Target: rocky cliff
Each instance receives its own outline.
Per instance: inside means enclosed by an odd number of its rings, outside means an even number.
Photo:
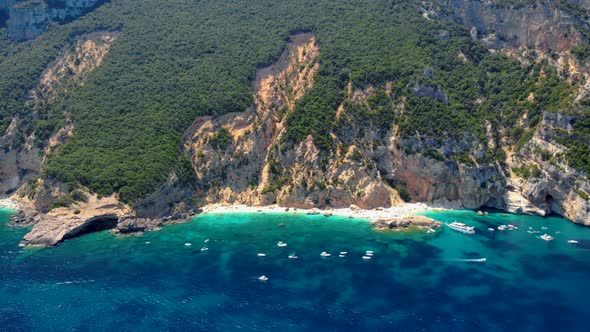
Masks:
[[[118,36],[119,32],[97,32],[79,37],[72,45],[64,48],[62,52],[55,60],[51,62],[43,72],[36,87],[29,92],[28,103],[32,112],[24,118],[13,118],[8,129],[0,139],[0,195],[6,195],[12,193],[29,180],[37,178],[41,173],[42,162],[59,144],[64,142],[73,132],[73,124],[67,118],[63,126],[49,133],[42,133],[35,131],[30,131],[30,124],[41,116],[46,118],[47,114],[40,114],[41,111],[45,112],[50,109],[59,96],[67,94],[68,90],[84,83],[90,73],[99,66],[109,50],[112,43]]]
[[[525,47],[531,49],[551,50],[558,52],[566,51],[583,40],[583,36],[577,28],[585,23],[581,17],[573,15],[562,6],[558,6],[553,1],[535,1],[525,2],[513,1],[513,5],[509,2],[470,0],[437,0],[424,2],[425,14],[441,18],[452,19],[467,26],[470,30],[473,37],[482,41],[487,47],[497,50],[501,49]],[[586,1],[577,1],[586,5]]]
[[[315,80],[323,67],[320,45],[312,33],[299,33],[291,36],[281,56],[274,64],[258,68],[252,89],[254,103],[247,109],[217,117],[198,117],[187,130],[182,141],[182,165],[172,173],[161,189],[131,207],[119,203],[116,197],[98,198],[81,189],[88,201],[77,201],[71,187],[48,179],[38,179],[45,157],[72,135],[76,127],[67,119],[40,149],[35,132],[22,131],[24,119],[15,118],[0,142],[4,148],[0,153],[0,195],[12,194],[14,199],[45,215],[34,220],[38,225],[22,244],[54,245],[65,238],[96,228],[117,228],[122,233],[155,228],[162,222],[150,218],[190,211],[194,206],[212,203],[235,203],[257,206],[276,204],[286,207],[315,208],[356,206],[371,209],[401,204],[403,199],[459,208],[492,207],[515,213],[544,215],[556,213],[578,223],[590,225],[590,184],[587,173],[569,166],[566,157],[569,149],[562,138],[576,136],[573,126],[581,119],[578,110],[556,110],[544,112],[538,124],[531,124],[525,111],[517,125],[531,136],[521,145],[506,138],[510,128],[485,123],[485,137],[475,137],[473,132],[443,140],[418,133],[401,133],[399,119],[412,112],[407,102],[410,95],[448,105],[454,102],[439,84],[430,79],[436,74],[432,68],[419,69],[407,86],[394,88],[398,82],[386,82],[380,85],[355,86],[350,78],[334,117],[329,137],[331,148],[322,148],[312,135],[297,141],[288,140],[289,116],[295,112],[300,101],[316,84]],[[585,40],[582,31],[583,19],[547,2],[509,6],[485,1],[424,1],[422,8],[427,19],[452,19],[467,25],[473,36],[493,51],[517,57],[521,61],[549,61],[569,82],[585,81],[575,99],[581,102],[589,95],[590,83],[587,67],[570,52],[571,48]],[[44,71],[37,87],[30,92],[29,102],[33,110],[51,108],[53,102],[84,81],[101,62],[118,33],[98,33],[82,37],[68,48]],[[449,30],[437,30],[436,39],[447,40],[451,38]],[[471,61],[462,52],[457,57],[463,65]],[[497,158],[490,153],[500,148],[506,157]],[[536,96],[532,93],[527,99],[530,103]],[[96,225],[97,221],[106,221],[105,225]]]
[[[579,223],[590,225],[588,212],[589,202],[584,198],[589,184],[586,175],[569,167],[562,157],[560,166],[543,151],[549,150],[555,156],[562,156],[567,149],[557,143],[556,131],[571,131],[571,123],[576,117],[553,113],[545,113],[531,140],[520,150],[489,133],[487,146],[503,146],[508,156],[504,162],[478,164],[478,160],[486,160],[487,148],[484,143],[468,135],[461,140],[448,140],[442,143],[435,139],[420,136],[400,137],[395,124],[381,128],[359,121],[355,109],[365,107],[369,113],[373,112],[368,101],[381,91],[391,93],[388,86],[354,90],[349,87],[347,100],[337,109],[337,126],[331,134],[337,149],[327,155],[317,148],[311,136],[296,145],[289,145],[282,140],[285,130],[285,118],[292,110],[297,100],[313,83],[313,74],[319,65],[315,60],[320,51],[310,34],[295,36],[278,63],[259,71],[254,89],[256,104],[244,113],[231,114],[215,119],[208,117],[197,119],[185,138],[185,150],[190,155],[197,177],[197,195],[205,203],[238,203],[252,205],[276,204],[292,207],[344,207],[354,204],[366,209],[401,203],[396,189],[407,191],[413,200],[460,208],[493,207],[511,212],[543,215],[557,213]],[[439,100],[443,94],[439,90],[414,87],[408,91],[415,94],[421,93]],[[540,173],[534,176],[517,174],[512,170],[535,165]],[[391,105],[390,113],[403,112],[404,105]],[[468,155],[471,160],[459,162],[451,156]]]
[[[42,1],[34,0],[3,0],[0,4],[0,12],[4,12],[4,24],[7,27],[10,38],[15,41],[22,41],[34,38],[47,30],[48,26],[51,21],[65,22],[70,21],[84,14],[108,1],[109,0],[46,0]]]
[[[401,201],[395,191],[383,181],[373,163],[355,155],[364,153],[353,145],[344,146],[328,158],[323,156],[310,137],[294,146],[286,145],[282,139],[285,133],[285,120],[297,102],[313,84],[313,77],[319,66],[317,59],[320,51],[312,34],[298,34],[291,37],[291,41],[277,63],[259,70],[254,87],[255,103],[247,112],[227,115],[217,119],[207,117],[196,119],[185,138],[185,150],[191,157],[197,176],[198,193],[206,203],[222,202],[255,205],[277,204],[287,206],[304,208],[319,207],[347,207],[352,204],[365,208],[393,205]]]

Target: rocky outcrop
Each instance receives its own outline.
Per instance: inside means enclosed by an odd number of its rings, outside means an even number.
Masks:
[[[5,22],[10,38],[15,41],[22,41],[32,39],[46,31],[50,21],[66,22],[74,19],[88,12],[110,0],[47,0],[43,1],[19,0],[3,0],[4,2],[0,4],[0,11],[3,7],[8,9]],[[4,9],[5,14],[7,9]]]
[[[394,157],[391,166],[386,162],[377,165],[393,180],[404,185],[414,200],[450,207],[476,209],[483,206],[491,207],[518,214],[547,215],[555,213],[581,224],[590,225],[590,202],[579,194],[590,192],[590,184],[587,175],[568,166],[564,158],[567,148],[557,143],[559,134],[572,131],[572,124],[576,117],[562,114],[546,112],[532,139],[518,152],[510,155],[503,167],[498,164],[488,165],[471,165],[448,160],[446,156],[462,151],[473,157],[479,155],[477,144],[465,144],[450,140],[441,145],[435,142],[417,138],[407,138],[391,144]],[[539,169],[539,174],[524,178],[510,170],[524,165]],[[435,151],[435,156],[423,153],[428,150]],[[414,152],[406,153],[411,146]]]
[[[192,210],[185,213],[178,213],[161,218],[142,218],[134,216],[125,216],[118,219],[116,227],[113,228],[113,232],[120,235],[135,234],[158,230],[163,226],[169,224],[177,224],[186,222],[190,220],[196,215],[198,211]]]
[[[11,194],[19,188],[22,184],[39,176],[41,169],[42,157],[41,152],[34,144],[35,136],[31,135],[26,138],[25,142],[20,142],[22,135],[19,131],[20,118],[13,118],[11,123],[5,134],[0,137],[0,197]]]
[[[387,219],[378,219],[371,222],[375,230],[397,230],[405,228],[412,226],[419,228],[428,229],[432,229],[442,227],[442,223],[433,219],[427,217],[419,216],[408,216],[404,217]]]
[[[0,136],[0,186],[0,196],[9,195],[28,181],[36,179],[41,173],[41,168],[45,157],[49,154],[59,145],[65,142],[73,133],[74,127],[72,122],[66,117],[65,126],[49,137],[38,137],[35,132],[30,133],[25,132],[28,125],[36,120],[38,110],[50,107],[60,95],[67,94],[69,90],[84,83],[87,79],[89,74],[100,65],[115,40],[119,36],[119,32],[94,32],[79,37],[73,44],[65,48],[59,56],[49,64],[42,74],[36,87],[29,92],[28,104],[33,111],[25,118],[14,118],[3,136]]]
[[[115,228],[120,217],[131,214],[131,209],[127,206],[120,204],[115,197],[111,197],[99,198],[95,196],[89,196],[86,202],[81,202],[70,207],[63,207],[54,209],[44,214],[40,214],[35,217],[35,224],[29,233],[27,233],[21,242],[21,246],[53,246],[67,239],[91,232]]]
[[[439,161],[420,154],[407,155],[403,153],[399,155],[398,164],[395,168],[394,178],[404,185],[414,200],[428,202],[443,206],[474,209],[490,204],[498,197],[502,196],[505,190],[505,182],[500,169],[496,166],[468,166],[452,160]]]
[[[543,116],[543,121],[536,131],[533,137],[518,154],[513,157],[510,163],[514,168],[524,164],[534,165],[541,170],[540,175],[523,179],[515,176],[511,180],[511,185],[530,201],[534,207],[546,214],[553,212],[564,216],[577,223],[590,225],[590,201],[581,196],[579,192],[586,193],[590,192],[590,182],[588,175],[569,167],[564,157],[567,148],[557,143],[559,135],[572,132],[572,124],[577,118],[573,116],[546,112]]]
[[[425,14],[435,16],[452,19],[467,26],[470,30],[472,37],[483,41],[488,48],[495,49],[511,48],[516,49],[523,47],[531,49],[550,50],[558,52],[569,51],[573,45],[581,43],[584,39],[583,35],[578,31],[578,26],[583,23],[579,17],[571,15],[550,1],[539,1],[511,5],[497,1],[467,0],[437,0],[433,1],[424,1]]]
[[[313,85],[313,77],[319,67],[316,59],[320,51],[315,42],[315,37],[308,33],[293,35],[291,41],[277,63],[258,70],[254,90],[255,105],[243,113],[228,114],[217,119],[205,117],[196,120],[187,134],[185,140],[185,150],[191,157],[197,176],[197,194],[207,203],[237,203],[249,205],[276,205],[302,208],[325,207],[347,207],[352,204],[365,208],[388,206],[401,202],[396,192],[380,179],[379,172],[372,165],[353,158],[357,147],[351,146],[326,159],[316,146],[311,136],[294,146],[286,145],[283,141],[286,116],[294,110],[296,101]],[[227,141],[222,145],[217,143],[222,136]]]

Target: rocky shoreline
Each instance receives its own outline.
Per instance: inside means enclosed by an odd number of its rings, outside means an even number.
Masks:
[[[192,220],[197,214],[206,213],[266,213],[277,212],[281,213],[322,214],[327,217],[333,216],[366,219],[378,229],[385,229],[404,228],[412,225],[424,229],[438,227],[440,223],[430,218],[415,216],[416,212],[434,209],[422,203],[411,203],[385,208],[379,208],[368,210],[352,205],[348,208],[336,209],[302,209],[281,207],[277,205],[261,206],[229,205],[218,204],[208,205],[200,209],[194,209],[160,218],[147,218],[137,217],[131,209],[115,204],[108,198],[99,199],[91,196],[86,209],[82,211],[69,208],[59,208],[46,213],[40,213],[34,209],[16,202],[10,199],[2,199],[0,206],[7,207],[19,211],[11,217],[10,226],[23,227],[33,227],[22,239],[20,246],[25,247],[49,247],[57,245],[65,240],[102,230],[109,230],[116,235],[130,235],[159,230],[166,225],[182,223]]]
[[[117,235],[127,235],[159,230],[163,225],[189,222],[201,210],[190,210],[186,212],[173,214],[162,218],[145,218],[137,217],[133,211],[127,207],[116,204],[112,198],[104,198],[90,197],[84,209],[58,208],[46,213],[40,213],[35,209],[24,204],[20,204],[9,198],[0,200],[0,207],[5,207],[17,211],[10,219],[9,226],[20,227],[32,227],[29,233],[25,235],[19,245],[23,247],[49,247],[57,245],[65,240],[93,232],[104,230],[108,230]]]
[[[161,218],[139,218],[132,215],[127,215],[119,216],[115,214],[105,214],[89,218],[80,218],[60,219],[49,217],[42,217],[34,225],[30,232],[25,235],[19,245],[22,247],[49,247],[57,245],[65,240],[84,235],[85,234],[105,230],[109,230],[116,235],[126,235],[141,234],[145,232],[159,230],[165,225],[189,222],[197,214],[194,212],[187,212],[189,213],[177,214]],[[14,225],[23,225],[16,221]],[[26,223],[24,225],[31,226]]]
[[[385,230],[391,230],[395,231],[405,229],[409,227],[413,226],[419,229],[423,229],[427,230],[434,229],[442,227],[442,223],[431,218],[420,216],[408,216],[399,218],[379,219],[371,222],[375,229],[380,231]]]

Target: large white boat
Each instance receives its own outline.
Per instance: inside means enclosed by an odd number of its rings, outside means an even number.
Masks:
[[[474,227],[471,227],[459,222],[454,222],[447,224],[448,227],[456,231],[467,234],[475,234],[475,232]]]
[[[547,234],[544,234],[540,236],[540,238],[546,241],[550,241],[554,239],[553,237]]]

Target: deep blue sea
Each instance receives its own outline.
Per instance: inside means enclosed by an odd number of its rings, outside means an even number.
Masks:
[[[471,211],[429,212],[425,214],[443,221],[459,220],[476,227],[476,235],[463,235],[447,228],[435,234],[411,233],[376,233],[364,220],[282,213],[272,214],[215,214],[199,216],[189,223],[169,226],[140,236],[116,237],[105,231],[70,240],[50,249],[20,249],[17,243],[27,230],[7,227],[8,210],[0,210],[0,331],[11,331],[309,331],[588,331],[590,314],[590,230],[557,217],[544,218],[496,213],[481,217]],[[518,226],[518,230],[489,232],[487,228],[509,223]],[[556,239],[548,243],[538,238],[543,233],[552,234]],[[373,260],[365,261],[361,258],[367,249],[374,251]],[[331,252],[332,257],[320,258],[321,251]],[[349,252],[344,259],[337,256],[340,250]],[[287,247],[277,247],[278,240],[287,243]],[[578,244],[567,244],[568,239],[580,240]],[[268,276],[268,281],[257,280],[260,275]],[[542,233],[529,233],[529,226]],[[296,254],[299,259],[288,259],[289,254]],[[487,257],[485,262],[472,261]]]

